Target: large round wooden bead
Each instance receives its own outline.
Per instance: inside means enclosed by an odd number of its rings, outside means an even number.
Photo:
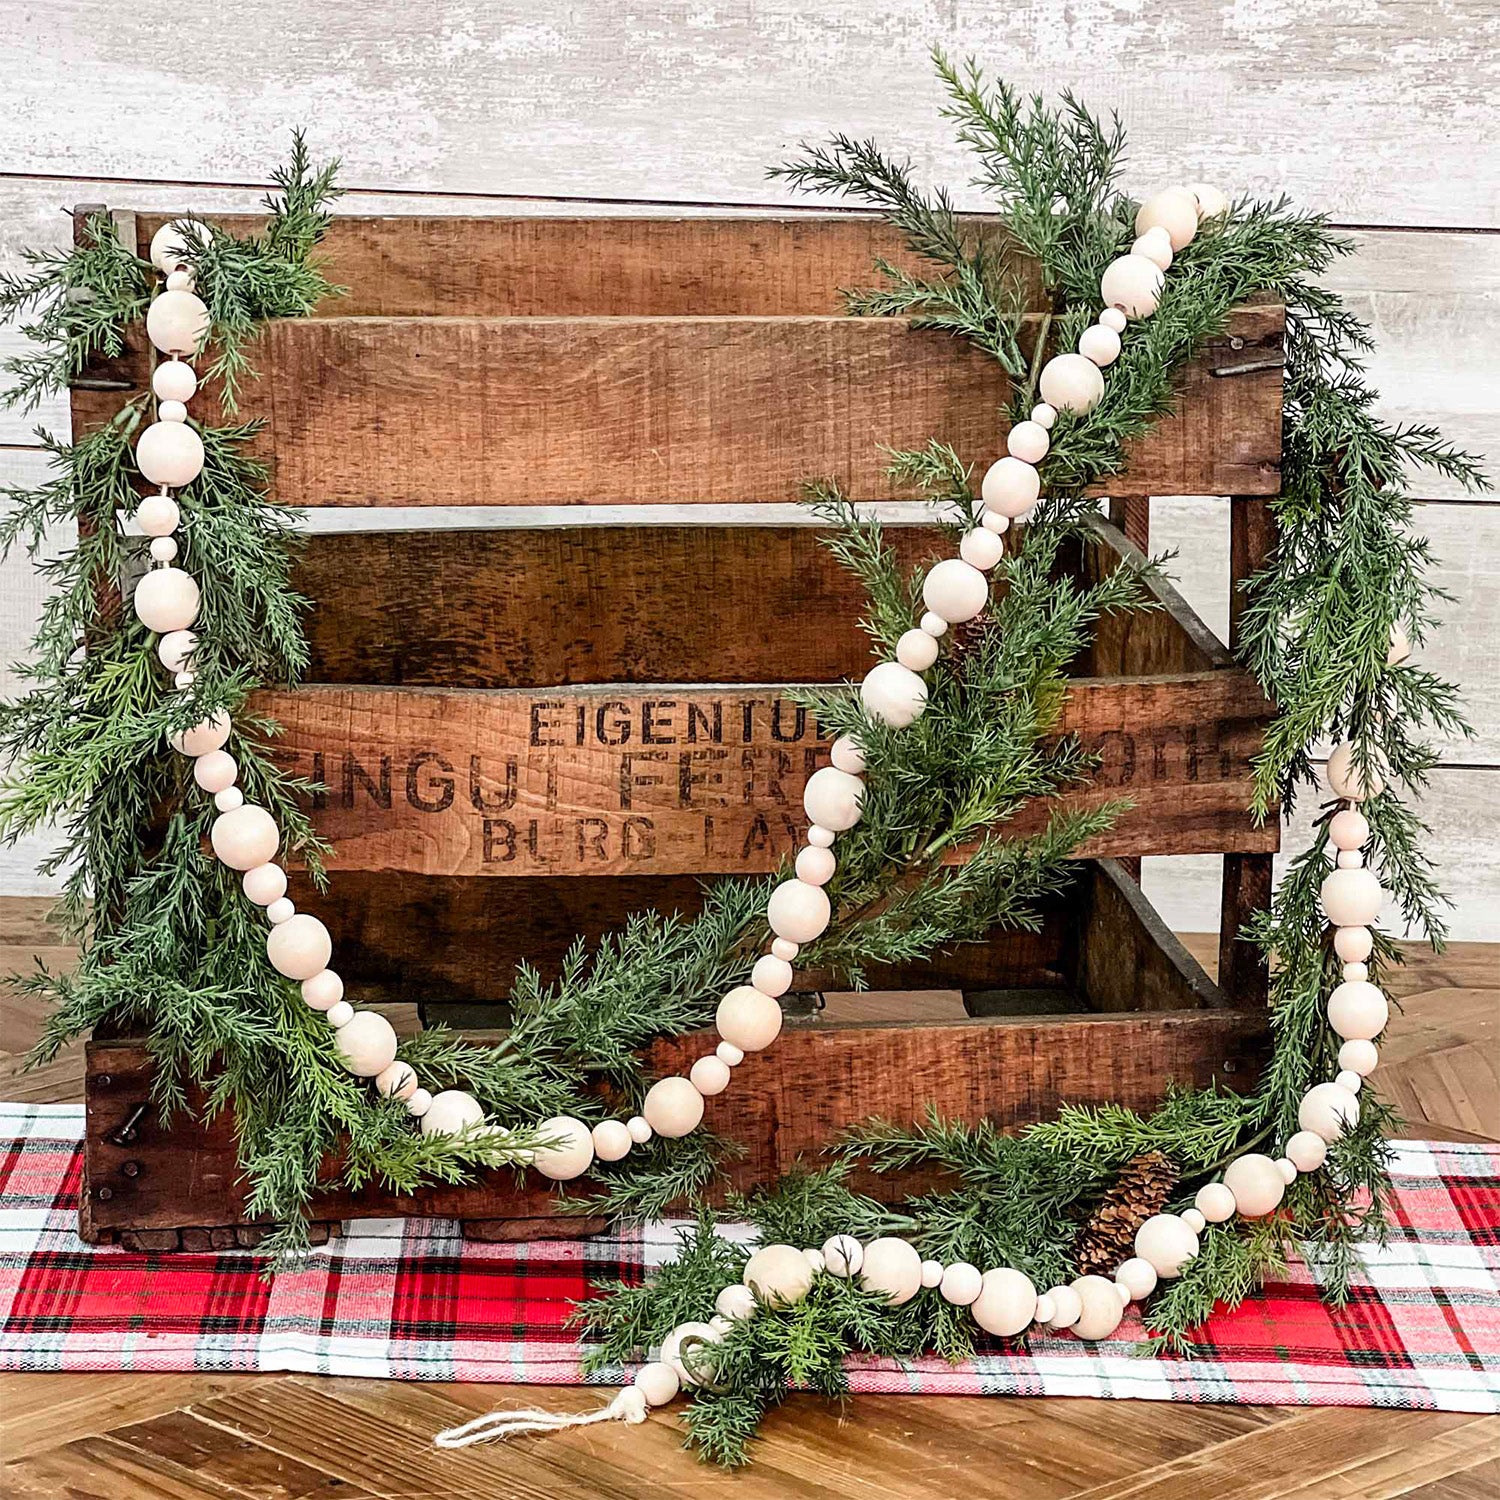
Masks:
[[[794,879],[783,882],[773,890],[767,906],[767,919],[772,931],[782,938],[801,944],[809,943],[825,931],[831,918],[831,903],[823,888]]]
[[[674,1399],[680,1388],[679,1378],[675,1370],[666,1363],[658,1361],[645,1364],[635,1375],[633,1384],[649,1407],[665,1406]]]
[[[803,799],[804,810],[812,822],[836,832],[848,830],[859,823],[865,784],[856,776],[831,765],[815,771],[805,785]]]
[[[335,1034],[335,1045],[345,1067],[358,1077],[374,1078],[394,1063],[398,1044],[396,1033],[387,1019],[376,1011],[357,1011],[352,1019]]]
[[[274,820],[266,810],[253,804],[246,804],[215,818],[210,830],[210,843],[216,857],[229,868],[244,872],[272,861],[280,842],[280,832]]]
[[[647,1093],[642,1108],[643,1116],[657,1135],[669,1138],[679,1138],[692,1132],[702,1121],[704,1110],[704,1098],[687,1077],[670,1076],[658,1080]]]
[[[1273,1158],[1258,1153],[1247,1153],[1230,1162],[1223,1174],[1224,1185],[1234,1194],[1237,1211],[1245,1217],[1261,1217],[1275,1209],[1281,1201],[1285,1190],[1285,1184]]]
[[[970,1306],[970,1312],[977,1324],[987,1332],[1000,1337],[1011,1337],[1025,1330],[1032,1322],[1036,1307],[1037,1291],[1030,1279],[1017,1270],[1002,1267],[988,1270],[982,1274],[980,1294]]]
[[[1075,353],[1062,353],[1049,360],[1041,372],[1039,386],[1044,401],[1060,411],[1064,410],[1078,414],[1087,413],[1104,395],[1104,378],[1098,366],[1082,355]]]
[[[949,558],[938,563],[929,570],[923,584],[923,599],[926,607],[951,625],[972,619],[982,612],[988,600],[989,593],[988,582],[982,572],[960,558]]]
[[[134,612],[149,631],[161,634],[187,629],[196,621],[202,599],[197,583],[188,573],[173,567],[149,570],[137,582],[133,598]]]
[[[1117,307],[1131,318],[1145,318],[1154,313],[1158,305],[1165,278],[1162,268],[1145,256],[1132,253],[1116,258],[1106,269],[1101,279],[1101,296],[1106,306]],[[1102,389],[1103,379],[1102,374],[1099,379]]]
[[[456,1135],[483,1122],[485,1113],[479,1102],[467,1093],[459,1090],[445,1090],[432,1097],[430,1104],[420,1117],[422,1134],[435,1135]]]
[[[1194,1205],[1207,1222],[1223,1222],[1231,1219],[1236,1211],[1236,1203],[1233,1193],[1221,1182],[1212,1182],[1201,1187],[1195,1197]]]
[[[306,913],[298,913],[271,929],[267,936],[267,954],[274,968],[286,977],[299,981],[306,980],[326,968],[332,955],[331,936],[321,920]]]
[[[547,1119],[536,1128],[539,1135],[556,1141],[555,1145],[537,1149],[531,1163],[541,1175],[556,1181],[572,1180],[587,1171],[594,1158],[593,1133],[585,1123],[573,1117],[558,1116]]]
[[[712,1346],[721,1341],[718,1332],[706,1322],[688,1321],[673,1329],[662,1342],[660,1362],[668,1366],[677,1376],[683,1386],[691,1386],[709,1382],[713,1379]]]
[[[1004,543],[1001,536],[981,526],[966,532],[961,539],[959,552],[961,560],[982,571],[989,571],[999,564],[1004,555]],[[900,656],[898,642],[898,661]]]
[[[830,750],[830,758],[833,765],[840,770],[853,775],[862,774],[866,768],[864,750],[859,740],[852,735],[844,734],[836,738]]]
[[[1336,796],[1357,802],[1377,796],[1384,788],[1385,781],[1378,762],[1366,768],[1356,766],[1352,742],[1345,741],[1334,748],[1329,756],[1326,767],[1326,776],[1330,789]]]
[[[150,261],[162,272],[169,274],[190,263],[186,248],[194,241],[206,245],[211,241],[211,230],[203,222],[187,218],[179,218],[161,226],[153,236],[148,253]]]
[[[863,706],[872,717],[894,728],[904,728],[916,720],[926,709],[927,690],[922,678],[898,662],[883,662],[871,669],[862,681],[860,690]]]
[[[1372,1040],[1384,1030],[1389,1018],[1389,1005],[1382,991],[1369,981],[1349,981],[1338,985],[1329,998],[1327,1012],[1329,1025],[1337,1035],[1346,1040]]]
[[[1137,1231],[1134,1243],[1135,1253],[1150,1262],[1161,1278],[1170,1279],[1179,1276],[1183,1268],[1199,1251],[1198,1235],[1176,1214],[1157,1214],[1147,1219]]]
[[[1360,850],[1370,839],[1370,826],[1368,820],[1356,808],[1344,808],[1331,818],[1328,827],[1329,839],[1339,851]]]
[[[1071,1287],[1081,1305],[1079,1315],[1070,1326],[1077,1337],[1087,1340],[1098,1340],[1106,1338],[1116,1331],[1123,1317],[1124,1307],[1114,1282],[1102,1276],[1090,1275],[1076,1279]]]
[[[1197,233],[1199,218],[1199,204],[1194,194],[1186,188],[1172,187],[1157,193],[1143,203],[1137,213],[1134,227],[1138,236],[1158,226],[1167,232],[1174,251],[1180,251],[1190,244]]]
[[[715,1024],[721,1038],[748,1053],[762,1050],[776,1039],[782,1026],[783,1014],[778,1000],[753,985],[735,987],[726,993],[719,1003],[715,1015]]]
[[[231,736],[232,724],[228,713],[221,709],[210,718],[175,734],[169,736],[168,742],[174,750],[181,754],[195,758],[223,747]]]
[[[416,1073],[408,1063],[394,1060],[375,1076],[376,1089],[383,1097],[392,1098],[405,1102],[411,1098],[419,1085]]]
[[[1211,184],[1197,183],[1188,188],[1195,198],[1200,220],[1217,217],[1227,212],[1230,205],[1227,195],[1219,188]]]
[[[1006,441],[1008,454],[1021,461],[1033,465],[1039,463],[1049,450],[1050,440],[1047,428],[1033,420],[1026,420],[1015,424],[1009,430]]]
[[[1138,237],[1132,245],[1130,253],[1143,256],[1158,265],[1164,272],[1169,269],[1174,258],[1170,238],[1164,230],[1157,227]]]
[[[1040,476],[1032,463],[1015,456],[1006,456],[992,464],[986,472],[982,481],[981,491],[984,504],[999,514],[1014,519],[1028,512],[1037,502],[1040,492]]]
[[[956,1306],[971,1306],[983,1291],[983,1277],[978,1268],[967,1262],[953,1262],[944,1269],[939,1285],[939,1293],[945,1301]]]
[[[204,449],[202,440],[195,429],[183,423],[157,422],[146,428],[137,441],[135,453],[137,468],[150,483],[179,487],[189,484],[201,473],[204,463]]]
[[[716,1314],[732,1322],[743,1321],[754,1316],[758,1308],[755,1295],[748,1286],[742,1283],[731,1283],[720,1290],[715,1299]]]
[[[773,1307],[792,1306],[805,1298],[811,1286],[814,1273],[813,1268],[799,1248],[785,1244],[774,1244],[762,1247],[753,1253],[747,1262],[742,1275],[743,1284],[765,1305]]]
[[[921,1288],[921,1255],[907,1242],[895,1237],[883,1237],[865,1246],[859,1284],[867,1292],[883,1295],[894,1305],[902,1305],[914,1297]]]
[[[153,392],[159,401],[173,401],[185,403],[195,394],[198,384],[196,373],[191,365],[181,360],[171,360],[159,364],[153,372],[151,383]]]
[[[1144,1257],[1130,1257],[1120,1265],[1115,1274],[1116,1285],[1123,1287],[1132,1301],[1143,1302],[1155,1288],[1159,1279],[1155,1269]]]
[[[1320,1135],[1312,1131],[1302,1130],[1292,1135],[1286,1143],[1285,1154],[1300,1172],[1307,1173],[1318,1170],[1326,1160],[1329,1143]]]
[[[195,293],[185,290],[164,291],[154,299],[147,311],[146,330],[151,343],[162,353],[183,356],[195,354],[209,328],[209,314],[206,305]]]
[[[1321,901],[1328,920],[1337,927],[1365,927],[1375,920],[1383,906],[1384,895],[1378,879],[1369,868],[1333,869],[1324,879],[1320,888]]]
[[[1338,1064],[1341,1070],[1349,1070],[1363,1077],[1373,1072],[1378,1064],[1378,1051],[1373,1041],[1362,1039],[1345,1041],[1339,1049]]]
[[[1312,1087],[1299,1103],[1298,1122],[1301,1129],[1312,1132],[1331,1143],[1358,1124],[1360,1112],[1357,1096],[1336,1083],[1328,1082]]]

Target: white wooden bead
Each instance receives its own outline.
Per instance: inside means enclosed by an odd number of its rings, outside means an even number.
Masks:
[[[190,484],[201,473],[204,463],[204,449],[201,437],[193,427],[177,422],[156,422],[146,428],[137,441],[135,453],[137,468],[150,483],[180,487]]]
[[[1334,869],[1324,879],[1319,889],[1324,911],[1329,921],[1339,927],[1368,925],[1378,916],[1384,901],[1384,894],[1376,875],[1367,868],[1355,869]]]
[[[1056,408],[1047,402],[1043,402],[1032,407],[1029,420],[1046,429],[1050,430],[1055,423],[1058,413]]]
[[[1050,1325],[1056,1313],[1055,1303],[1049,1294],[1043,1294],[1038,1297],[1035,1316],[1035,1321],[1038,1326],[1045,1326]]]
[[[1378,1050],[1372,1040],[1350,1040],[1343,1043],[1339,1050],[1337,1060],[1340,1069],[1354,1072],[1362,1077],[1367,1076],[1374,1071],[1378,1063]]]
[[[1050,449],[1050,439],[1048,429],[1035,421],[1022,421],[1012,427],[1007,436],[1007,448],[1008,454],[1023,462],[1033,465],[1040,463]]]
[[[1156,264],[1164,272],[1169,269],[1174,258],[1169,236],[1163,231],[1155,229],[1139,237],[1133,242],[1130,253],[1142,256]]]
[[[781,1006],[776,999],[754,986],[742,986],[731,989],[723,996],[716,1009],[715,1024],[720,1036],[746,1053],[763,1050],[775,1040],[781,1030],[783,1017]]]
[[[1101,324],[1096,324],[1084,330],[1079,339],[1078,352],[1102,368],[1109,366],[1119,357],[1121,350],[1121,340],[1119,334]]]
[[[831,850],[809,845],[800,850],[795,861],[795,872],[798,879],[815,886],[825,885],[836,872],[836,860]]]
[[[1372,1040],[1384,1030],[1389,1018],[1389,1004],[1382,991],[1365,979],[1342,982],[1330,995],[1327,1006],[1327,1019],[1332,1030],[1344,1040]]]
[[[166,670],[175,674],[187,669],[192,655],[198,644],[198,638],[195,632],[186,629],[165,633],[157,641],[157,656]]]
[[[939,1286],[939,1293],[945,1301],[955,1306],[970,1306],[982,1292],[982,1275],[978,1268],[969,1263],[960,1261],[949,1264],[944,1270]]]
[[[1171,1214],[1157,1214],[1147,1219],[1138,1229],[1134,1241],[1135,1253],[1149,1261],[1164,1280],[1179,1276],[1183,1268],[1199,1251],[1198,1237],[1179,1215]]]
[[[837,832],[852,828],[860,821],[865,784],[856,776],[831,765],[816,770],[805,784],[803,796],[804,811],[813,823]]]
[[[375,1084],[378,1092],[384,1097],[395,1098],[404,1102],[410,1098],[419,1085],[416,1073],[410,1065],[402,1061],[393,1061],[375,1076]]]
[[[1312,1131],[1302,1130],[1292,1135],[1285,1144],[1285,1154],[1301,1173],[1309,1173],[1318,1170],[1327,1158],[1328,1142],[1320,1135]]]
[[[1047,403],[1059,411],[1083,414],[1093,408],[1104,395],[1104,379],[1097,365],[1078,353],[1062,353],[1049,360],[1041,372],[1039,387]]]
[[[1364,962],[1344,964],[1341,973],[1341,978],[1347,982],[1363,981],[1369,979],[1369,968]]]
[[[773,998],[778,998],[790,989],[794,976],[794,971],[789,963],[770,954],[766,954],[757,960],[751,971],[751,985],[762,993]]]
[[[694,1386],[713,1378],[712,1346],[719,1342],[719,1334],[707,1322],[689,1321],[678,1326],[664,1339],[661,1350],[661,1361],[672,1369],[683,1386]]]
[[[637,1115],[629,1118],[626,1123],[627,1131],[635,1144],[644,1144],[650,1141],[654,1133],[650,1124],[643,1116]]]
[[[1227,196],[1218,188],[1210,184],[1195,183],[1188,190],[1194,195],[1200,220],[1214,218],[1227,212],[1230,205]]]
[[[680,1381],[675,1371],[668,1364],[658,1361],[646,1364],[634,1375],[633,1384],[649,1407],[656,1407],[668,1404],[676,1397],[680,1388]]]
[[[789,963],[796,959],[800,950],[799,944],[782,937],[775,937],[769,946],[772,956],[782,959]],[[821,830],[813,829],[809,831],[809,842],[814,844],[821,842],[812,836]],[[828,838],[828,843],[832,841],[831,833]]]
[[[1118,307],[1129,317],[1139,319],[1150,316],[1157,308],[1165,278],[1161,267],[1143,255],[1127,254],[1112,261],[1101,277],[1101,296],[1106,305]],[[1099,381],[1102,395],[1103,380],[1101,375]]]
[[[466,1092],[459,1090],[446,1090],[432,1096],[430,1104],[421,1116],[421,1131],[427,1135],[456,1135],[483,1122],[485,1113],[479,1102]]]
[[[715,1303],[717,1314],[732,1323],[742,1321],[754,1316],[758,1308],[754,1293],[744,1283],[733,1283],[722,1288],[716,1296]]]
[[[1026,1329],[1032,1323],[1037,1301],[1037,1291],[1030,1279],[1015,1269],[1003,1267],[986,1270],[981,1277],[981,1293],[970,1306],[970,1312],[976,1323],[987,1332],[1000,1337],[1012,1337]]]
[[[187,248],[195,242],[206,245],[211,241],[212,233],[208,226],[199,221],[188,218],[181,218],[162,225],[153,236],[147,257],[163,273],[170,273],[189,263]]]
[[[743,1061],[745,1056],[743,1049],[726,1041],[720,1041],[715,1048],[715,1055],[730,1068],[738,1067]]]
[[[981,571],[987,571],[998,565],[1004,554],[1004,543],[999,535],[981,527],[965,533],[960,542],[960,559]]]
[[[174,401],[185,403],[191,399],[197,390],[198,383],[196,373],[191,365],[181,360],[168,360],[157,365],[152,375],[152,391],[159,401]]]
[[[554,1139],[558,1144],[540,1148],[533,1155],[531,1163],[539,1173],[552,1180],[563,1181],[575,1179],[588,1170],[594,1159],[593,1134],[588,1125],[572,1116],[556,1116],[543,1121],[537,1128],[538,1134],[544,1138]]]
[[[325,1019],[331,1028],[337,1030],[348,1024],[354,1018],[355,1012],[350,1003],[341,999],[324,1012]]]
[[[246,897],[255,905],[266,907],[286,894],[287,877],[283,869],[274,863],[264,863],[245,871],[242,877],[242,889]]]
[[[274,820],[266,810],[253,804],[248,804],[215,818],[210,830],[210,843],[217,858],[228,867],[244,872],[272,861],[280,843],[280,832]]]
[[[898,640],[895,653],[897,663],[913,672],[922,672],[931,667],[939,655],[939,646],[935,638],[918,628],[914,628],[903,633]]]
[[[340,976],[330,969],[325,969],[301,982],[301,997],[310,1008],[326,1011],[344,998],[345,986]]]
[[[1394,667],[1403,664],[1411,655],[1413,647],[1410,638],[1400,623],[1396,622],[1392,625],[1386,661],[1388,666]]]
[[[656,1081],[648,1092],[643,1103],[643,1115],[656,1134],[668,1138],[679,1138],[692,1132],[701,1122],[704,1110],[703,1097],[687,1077],[671,1076]]]
[[[1333,845],[1340,851],[1361,849],[1370,839],[1370,825],[1362,813],[1355,808],[1343,808],[1331,818],[1328,825],[1328,834]]]
[[[1275,1159],[1275,1165],[1282,1178],[1283,1184],[1289,1186],[1294,1182],[1298,1174],[1298,1170],[1295,1164],[1288,1157],[1280,1157]]]
[[[357,1011],[350,1021],[338,1030],[335,1045],[345,1067],[356,1076],[370,1078],[377,1076],[393,1063],[398,1046],[398,1039],[390,1023],[383,1015],[373,1011]]]
[[[177,752],[194,758],[225,746],[233,729],[228,713],[221,709],[211,717],[185,730],[170,736],[168,742]]]
[[[1173,251],[1182,251],[1196,236],[1199,221],[1198,201],[1192,192],[1182,187],[1171,187],[1155,194],[1142,204],[1135,219],[1135,228],[1138,235],[1145,234],[1154,227],[1164,228],[1170,237]]]
[[[306,980],[326,968],[332,955],[332,942],[328,930],[321,920],[307,913],[298,913],[274,928],[267,935],[267,954],[273,967],[286,977],[299,981]]]
[[[158,403],[157,418],[158,422],[181,423],[187,421],[187,409],[184,403],[174,401],[166,401]]]
[[[1003,536],[1009,529],[1011,525],[1010,518],[984,507],[981,517],[981,524],[984,529],[992,532],[998,536]]]
[[[193,777],[198,786],[209,793],[217,793],[235,784],[238,771],[237,761],[225,750],[215,750],[195,759],[193,766]]]
[[[1358,1124],[1360,1111],[1357,1096],[1332,1081],[1314,1086],[1300,1101],[1298,1113],[1298,1124],[1304,1130],[1311,1131],[1331,1143]]]
[[[183,290],[188,291],[196,291],[196,277],[192,270],[184,268],[169,273],[166,278],[166,290],[171,291]]]
[[[134,612],[148,630],[160,634],[187,629],[197,620],[201,602],[199,587],[189,574],[174,567],[151,569],[138,580],[133,597]]]
[[[916,720],[926,709],[927,691],[922,678],[896,661],[879,663],[864,677],[860,689],[863,706],[872,717],[894,728],[904,728]]]
[[[1101,325],[1119,334],[1123,334],[1127,325],[1127,317],[1120,308],[1108,307],[1101,311],[1098,321]]]
[[[1223,1222],[1233,1217],[1236,1210],[1234,1195],[1222,1182],[1212,1182],[1201,1187],[1195,1197],[1194,1205],[1208,1222]]]
[[[156,538],[168,536],[177,530],[180,524],[180,508],[175,500],[168,495],[156,494],[143,498],[135,511],[134,521],[144,535]]]
[[[179,552],[178,544],[173,537],[154,537],[149,544],[149,551],[153,561],[161,563],[169,563],[175,560]]]
[[[1194,1207],[1190,1207],[1181,1211],[1180,1217],[1194,1233],[1201,1236],[1206,1226],[1206,1220],[1202,1213]]]
[[[1049,1322],[1053,1328],[1061,1330],[1073,1327],[1082,1315],[1082,1303],[1080,1295],[1073,1286],[1064,1285],[1052,1288],[1045,1294],[1053,1308],[1053,1314]]]
[[[1346,962],[1365,962],[1373,950],[1373,936],[1367,925],[1356,925],[1339,927],[1334,933],[1334,949],[1338,957]]]
[[[802,1252],[809,1265],[815,1273],[822,1273],[826,1268],[826,1263],[819,1249],[811,1248],[804,1248]]]
[[[915,1296],[921,1286],[921,1256],[908,1242],[894,1237],[883,1237],[865,1247],[859,1282],[865,1291],[885,1296],[894,1306],[902,1305]]]
[[[1071,1285],[1080,1303],[1080,1314],[1071,1327],[1077,1337],[1092,1341],[1107,1338],[1116,1331],[1123,1317],[1124,1309],[1114,1282],[1101,1276],[1091,1275],[1076,1279]]]
[[[215,808],[220,812],[227,812],[235,810],[245,803],[244,793],[237,787],[230,787],[215,794],[213,799]]]
[[[1336,856],[1336,867],[1340,869],[1353,869],[1362,868],[1365,863],[1363,852],[1357,850],[1339,850]]]
[[[935,639],[939,639],[947,633],[949,628],[948,622],[940,616],[930,610],[926,610],[919,620],[919,628]]]
[[[803,1300],[811,1287],[814,1273],[811,1265],[800,1249],[787,1244],[773,1244],[760,1248],[751,1255],[745,1266],[742,1276],[743,1283],[762,1304],[771,1307],[789,1307]]]
[[[849,1277],[859,1273],[863,1263],[863,1245],[856,1237],[849,1235],[835,1235],[826,1240],[821,1248],[826,1270],[834,1276]]]
[[[983,502],[990,510],[1012,519],[1027,513],[1036,503],[1040,493],[1040,479],[1038,471],[1031,463],[1014,456],[1006,456],[993,463],[985,473],[981,488]],[[929,606],[944,614],[935,604]]]
[[[859,741],[851,735],[844,734],[836,738],[831,748],[830,755],[833,766],[841,771],[858,776],[866,770],[866,763],[864,751]]]
[[[206,305],[195,293],[184,290],[169,290],[158,295],[147,310],[146,327],[148,338],[157,349],[166,354],[191,355],[196,353],[209,327],[209,315]]]
[[[940,1286],[944,1273],[944,1267],[941,1261],[926,1259],[921,1262],[921,1284],[924,1289],[930,1289]]]
[[[784,881],[774,889],[767,905],[767,921],[775,933],[799,944],[811,942],[825,931],[831,919],[831,903],[822,888],[794,879]]]
[[[266,909],[266,916],[272,924],[279,925],[289,920],[295,914],[296,909],[293,903],[289,898],[283,897],[271,903]]]
[[[923,599],[926,606],[951,624],[960,623],[976,617],[984,610],[989,596],[988,584],[983,573],[960,558],[950,558],[939,562],[929,569],[923,584]]]
[[[1224,1183],[1234,1195],[1238,1212],[1245,1217],[1256,1218],[1265,1216],[1280,1204],[1286,1186],[1273,1159],[1260,1153],[1245,1153],[1228,1164],[1224,1173]]]
[[[1352,1093],[1358,1094],[1363,1081],[1362,1076],[1352,1070],[1341,1070],[1334,1081],[1341,1087]]]
[[[173,681],[176,688],[181,689],[190,688],[196,681],[196,671],[183,671],[174,675]]]
[[[626,1123],[617,1119],[607,1119],[594,1125],[591,1132],[591,1142],[594,1155],[602,1161],[610,1162],[622,1159],[630,1152],[633,1142]]]
[[[1354,745],[1346,740],[1331,750],[1325,770],[1328,785],[1335,796],[1358,802],[1377,796],[1385,787],[1384,771],[1377,761],[1366,769],[1355,765]]]
[[[1116,1291],[1122,1305],[1127,1305],[1131,1300],[1129,1289],[1116,1278],[1114,1283]]]
[[[408,1114],[414,1118],[422,1118],[430,1109],[433,1099],[432,1094],[425,1088],[419,1086],[406,1101]]]
[[[730,1083],[731,1071],[729,1066],[712,1053],[698,1058],[693,1064],[689,1073],[689,1080],[701,1095],[711,1097],[722,1093]]]
[[[1115,1276],[1116,1283],[1125,1288],[1131,1300],[1140,1302],[1150,1295],[1158,1283],[1158,1275],[1153,1265],[1137,1255],[1128,1259],[1117,1269]]]

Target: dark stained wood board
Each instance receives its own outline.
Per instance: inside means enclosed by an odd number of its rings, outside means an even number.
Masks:
[[[854,499],[892,498],[884,448],[919,447],[935,436],[951,443],[965,461],[981,466],[998,456],[1009,392],[1004,374],[991,358],[942,333],[913,330],[907,321],[830,317],[332,318],[270,324],[254,349],[260,379],[245,391],[245,413],[268,420],[253,449],[274,466],[276,494],[283,503],[314,506],[783,502],[797,499],[806,478],[834,477]],[[1281,307],[1241,308],[1182,375],[1177,414],[1160,422],[1128,454],[1127,469],[1135,493],[1274,493],[1279,483]]]

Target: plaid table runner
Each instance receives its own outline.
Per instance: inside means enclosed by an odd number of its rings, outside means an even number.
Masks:
[[[562,1324],[591,1277],[640,1272],[671,1257],[676,1233],[669,1223],[595,1241],[494,1245],[465,1243],[449,1220],[364,1221],[318,1253],[311,1268],[265,1283],[256,1257],[244,1252],[152,1256],[86,1246],[74,1234],[83,1123],[81,1107],[0,1105],[0,1370],[291,1371],[418,1380],[581,1383],[580,1348]],[[934,1394],[1055,1395],[1289,1405],[1360,1405],[1500,1412],[1500,1147],[1401,1142],[1396,1144],[1394,1224],[1389,1246],[1370,1250],[1352,1301],[1340,1311],[1323,1306],[1305,1266],[1208,1326],[1208,1353],[1191,1360],[1133,1357],[1140,1324],[1132,1317],[1106,1345],[1085,1345],[1069,1337],[1035,1338],[1027,1354],[996,1347],[967,1363],[863,1361],[851,1367],[856,1390]]]

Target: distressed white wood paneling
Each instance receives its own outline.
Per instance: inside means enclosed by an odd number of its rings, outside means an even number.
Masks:
[[[941,98],[925,54],[934,42],[977,57],[1027,90],[1081,89],[1097,109],[1117,108],[1133,131],[1132,183],[1210,176],[1265,195],[1289,191],[1352,223],[1492,226],[1500,188],[1495,108],[1500,17],[1490,0],[1187,0],[1148,6],[1133,0],[1032,0],[1000,6],[973,1],[737,0],[620,5],[604,0],[538,5],[535,0],[366,0],[346,6],[275,0],[237,7],[191,0],[158,12],[121,9],[113,0],[5,0],[0,11],[13,52],[0,156],[14,172],[227,182],[258,181],[294,123],[310,125],[325,148],[342,153],[352,185],[376,188],[767,202],[764,169],[803,137],[876,133],[909,153],[923,171],[961,183],[968,176],[936,111]]]

